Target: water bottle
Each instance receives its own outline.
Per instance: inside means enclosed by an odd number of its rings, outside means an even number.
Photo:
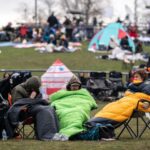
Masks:
[[[7,134],[5,129],[3,129],[2,134],[2,139],[3,141],[7,140]]]

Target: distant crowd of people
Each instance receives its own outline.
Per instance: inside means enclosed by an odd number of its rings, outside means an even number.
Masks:
[[[3,41],[7,41],[22,42],[24,39],[28,41],[37,42],[45,42],[49,43],[51,41],[50,37],[52,37],[52,35],[56,38],[62,37],[60,36],[63,34],[65,34],[66,38],[70,41],[81,41],[85,39],[87,35],[87,31],[83,20],[81,17],[77,19],[76,17],[72,17],[74,18],[72,20],[65,16],[65,19],[63,23],[60,23],[59,19],[52,13],[48,18],[47,20],[47,24],[43,26],[39,26],[37,27],[33,25],[25,24],[21,24],[19,27],[15,28],[13,27],[11,22],[10,22],[4,27],[3,28],[0,33],[0,40]],[[58,34],[59,32],[59,36]]]
[[[65,16],[65,20],[61,24],[59,19],[53,13],[48,17],[47,22],[47,24],[42,26],[35,26],[27,24],[21,24],[19,27],[15,28],[13,27],[11,22],[6,25],[0,33],[0,41],[11,41],[21,43],[19,42],[25,43],[30,42],[35,43],[37,42],[50,44],[47,49],[51,52],[52,51],[72,51],[70,52],[77,50],[72,47],[69,47],[69,42],[81,42],[84,40],[88,40],[92,39],[93,36],[98,30],[103,29],[104,25],[103,26],[103,21],[99,22],[98,21],[96,17],[93,17],[92,23],[91,26],[86,27],[88,26],[85,25],[85,21],[82,17],[78,18],[74,17],[71,20],[69,17]],[[127,23],[122,21],[118,18],[117,22],[122,23],[130,37],[134,39],[136,52],[141,52],[143,51],[142,44],[138,39],[139,36],[137,26],[130,23]],[[127,35],[125,38],[122,38],[120,43],[121,49],[124,49],[132,52]],[[113,48],[119,45],[114,41],[116,40],[112,38],[109,47],[111,49],[115,49]]]

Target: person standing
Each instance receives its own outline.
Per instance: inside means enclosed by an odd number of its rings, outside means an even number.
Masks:
[[[50,28],[54,27],[58,27],[59,23],[59,22],[55,15],[54,16],[54,12],[52,12],[52,14],[48,17],[47,21],[49,25]]]

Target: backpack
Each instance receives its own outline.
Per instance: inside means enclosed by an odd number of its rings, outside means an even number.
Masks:
[[[94,126],[87,127],[87,130],[82,132],[75,136],[74,140],[91,140],[89,141],[94,140],[100,140],[102,138],[113,138],[115,137],[114,128],[111,124],[104,124],[96,123],[96,125]]]
[[[70,140],[91,140],[89,141],[94,140],[99,140],[99,127],[97,126],[90,128],[85,131],[78,133],[78,134],[71,137],[70,136]]]
[[[100,133],[99,137],[100,139],[103,138],[114,138],[115,137],[114,128],[111,124],[97,124],[99,127],[99,133]]]

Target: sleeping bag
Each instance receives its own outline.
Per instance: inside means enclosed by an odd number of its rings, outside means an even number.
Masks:
[[[84,122],[85,122],[90,118],[90,114],[91,110],[97,108],[97,105],[95,101],[88,91],[85,89],[82,89],[74,91],[61,90],[51,95],[49,98],[51,102],[51,106],[52,106],[56,109],[57,117],[58,115],[59,125],[60,128],[59,133],[60,133],[69,137],[70,137],[85,130],[85,129],[83,126]]]

